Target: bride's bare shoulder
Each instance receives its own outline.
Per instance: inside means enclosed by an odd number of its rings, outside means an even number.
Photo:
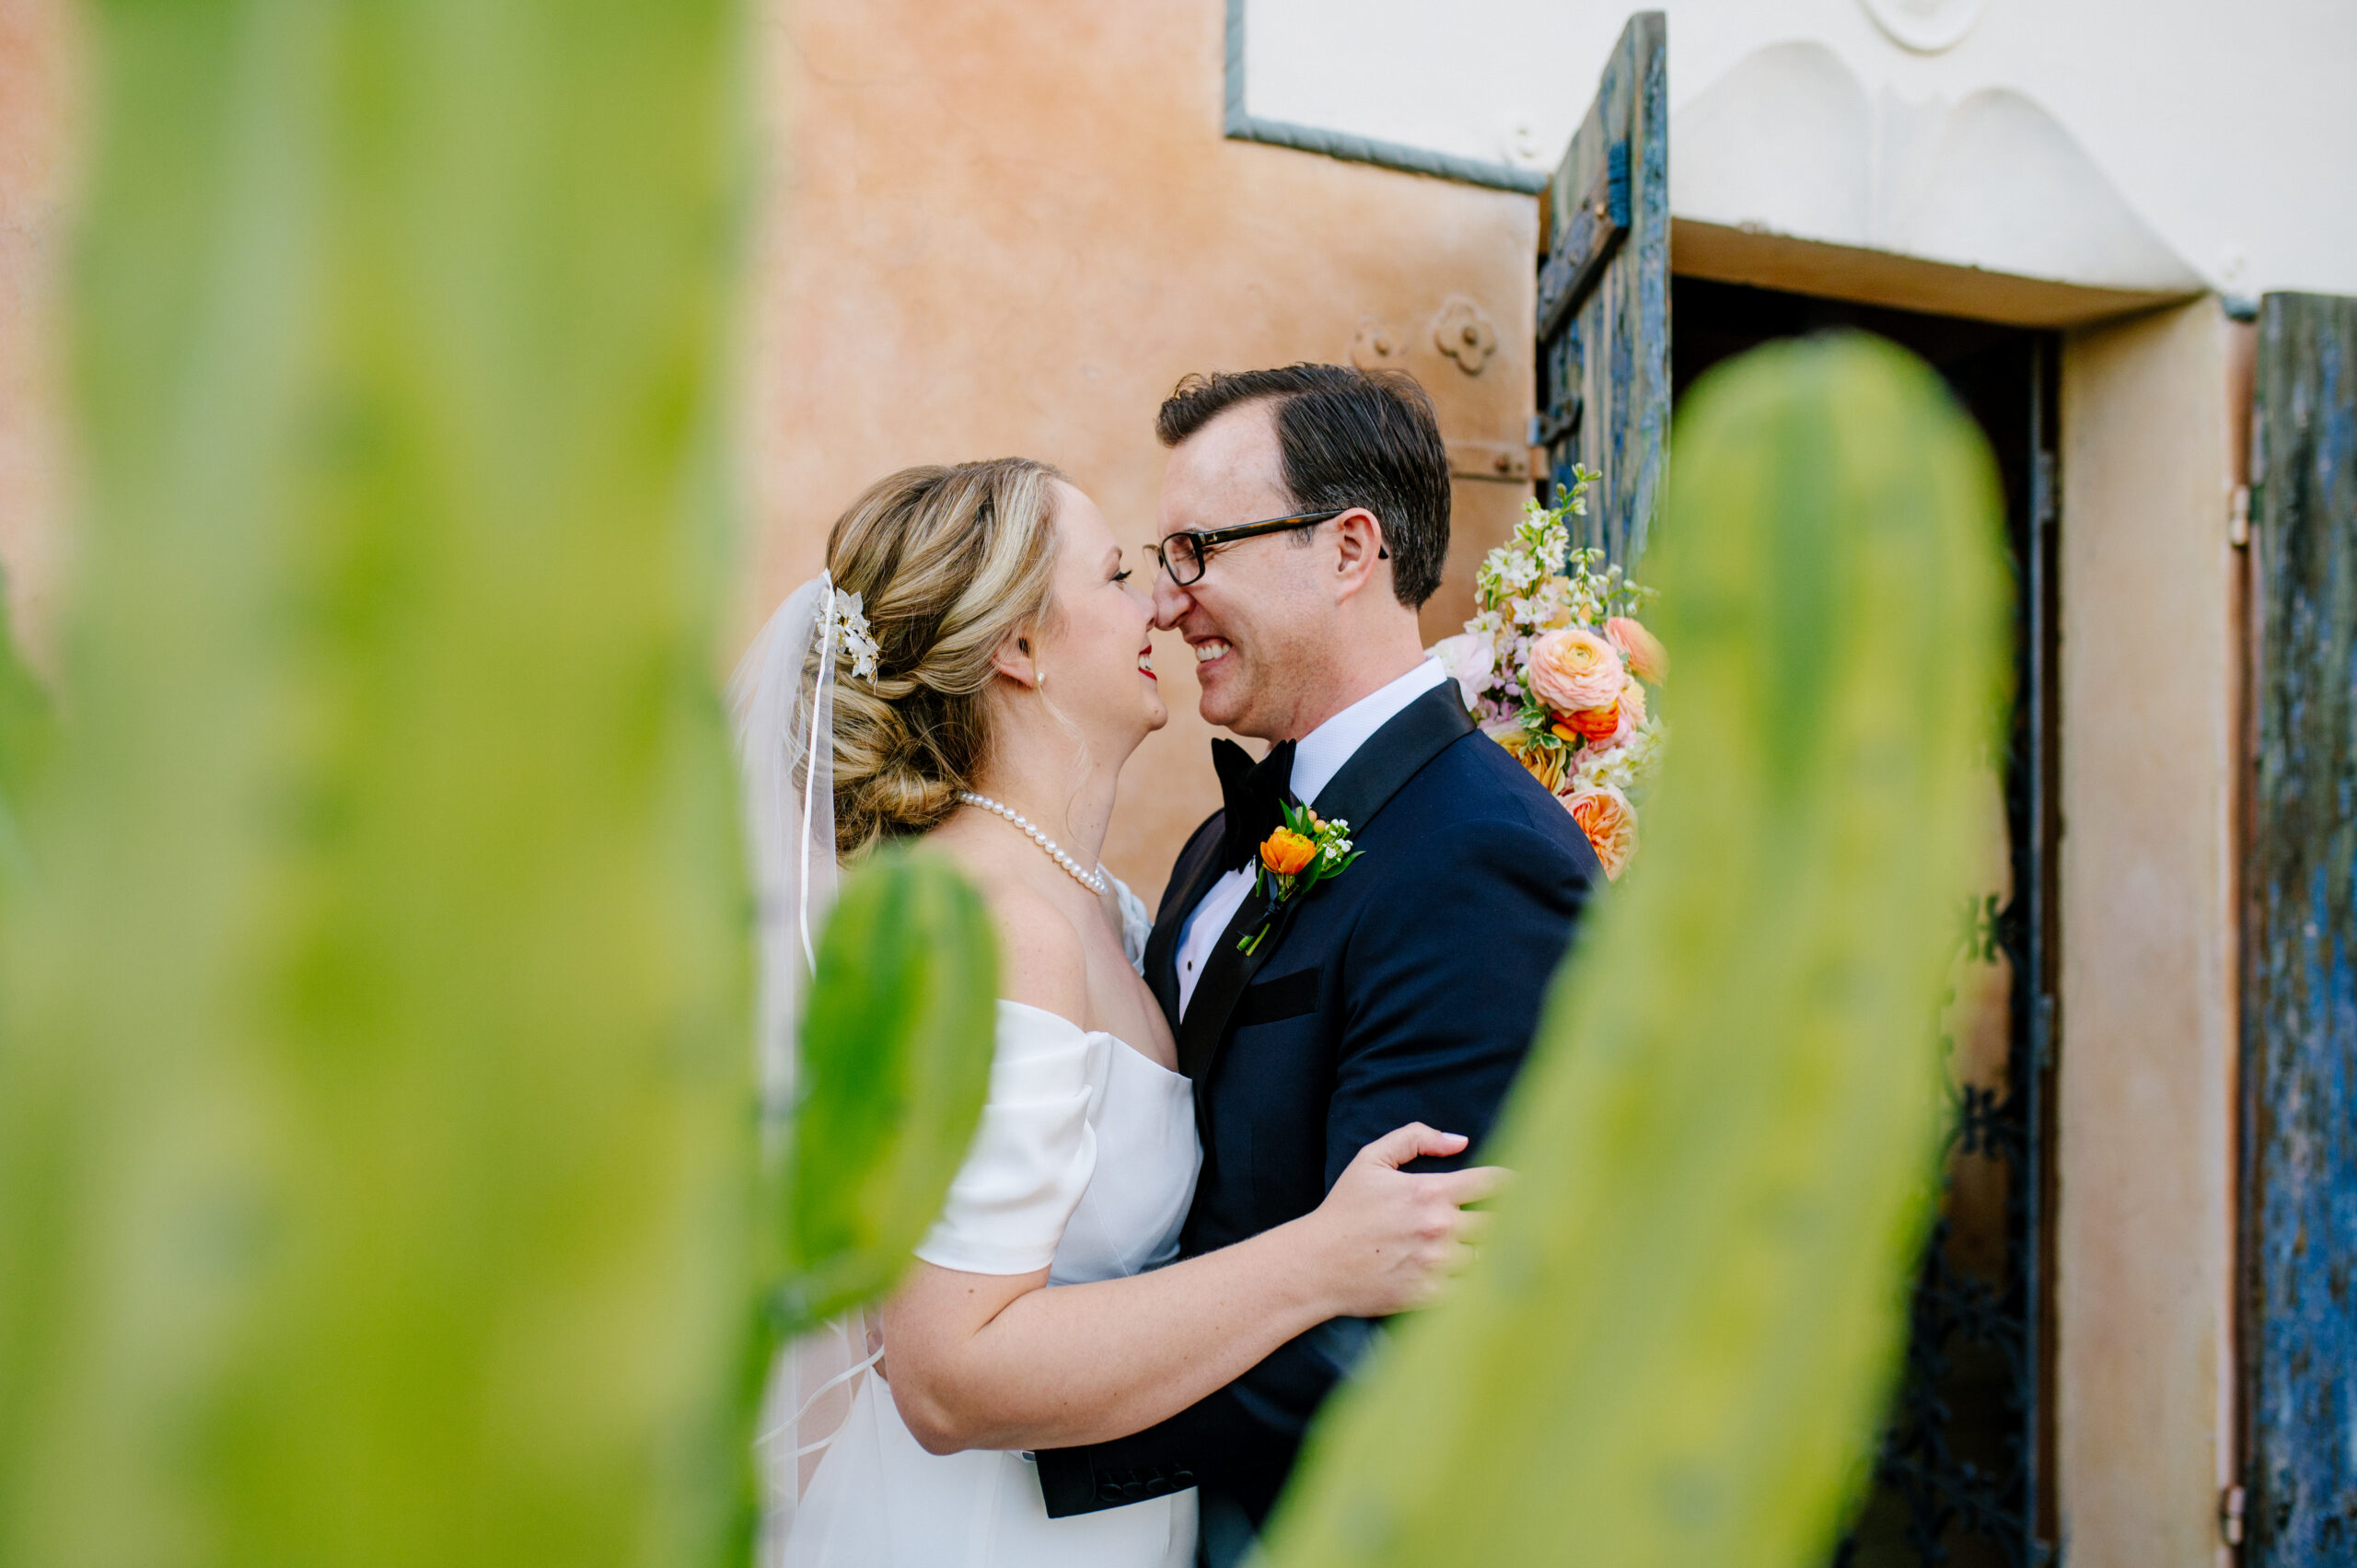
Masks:
[[[982,889],[999,944],[1000,996],[1076,1020],[1084,1016],[1088,999],[1086,961],[1081,935],[1069,914],[1050,898],[1019,878],[1004,877]]]
[[[1088,997],[1086,954],[1081,934],[1071,914],[1032,881],[1039,867],[1048,865],[1034,846],[994,821],[975,822],[970,816],[955,818],[927,837],[928,846],[949,856],[981,893],[994,927],[999,953],[999,996],[1077,1019],[1084,1016]]]

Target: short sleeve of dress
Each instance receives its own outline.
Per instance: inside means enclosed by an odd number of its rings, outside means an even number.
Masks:
[[[1150,936],[1153,923],[1152,916],[1142,900],[1124,883],[1114,877],[1112,881],[1121,915],[1123,948],[1133,969],[1143,977],[1145,948]]]
[[[916,1257],[943,1268],[985,1274],[1019,1274],[1048,1268],[1094,1170],[1097,1149],[1088,1113],[1106,1075],[1109,1038],[1086,1032],[1057,1015],[1003,999],[1000,1003],[987,1100],[970,1149],[952,1184],[941,1215],[916,1249]]]

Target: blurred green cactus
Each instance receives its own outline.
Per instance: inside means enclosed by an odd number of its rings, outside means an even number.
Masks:
[[[13,1564],[638,1564],[709,1559],[730,1530],[754,1191],[742,880],[710,631],[722,536],[715,494],[734,212],[738,8],[719,0],[432,0],[377,6],[99,1],[89,9],[102,82],[73,322],[87,509],[61,677],[71,721],[26,828],[40,875],[0,946],[0,1561]]]
[[[40,780],[45,774],[54,748],[54,716],[47,691],[25,666],[17,646],[6,604],[5,577],[0,577],[0,916],[31,872],[22,820]]]
[[[1678,424],[1664,524],[1648,575],[1663,589],[1657,631],[1678,654],[1678,720],[1643,859],[1613,896],[1557,982],[1533,1057],[1487,1156],[1517,1169],[1479,1265],[1443,1306],[1405,1324],[1323,1419],[1268,1542],[1271,1565],[1595,1562],[1623,1568],[1775,1568],[1822,1562],[1864,1479],[1904,1330],[1907,1283],[1931,1214],[1942,1112],[1933,1021],[1974,837],[1974,773],[1998,738],[2006,628],[1994,473],[1980,437],[1924,366],[1886,344],[1854,337],[1764,348],[1698,385]]]
[[[852,877],[827,923],[805,1019],[793,1130],[770,1184],[777,1258],[772,1325],[785,1334],[806,1330],[889,1291],[935,1216],[974,1134],[987,1090],[996,1013],[995,946],[986,912],[977,893],[937,855],[885,850]]]

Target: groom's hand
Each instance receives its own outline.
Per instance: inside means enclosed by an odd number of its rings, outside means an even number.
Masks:
[[[1427,1304],[1471,1257],[1471,1241],[1487,1216],[1464,1209],[1497,1191],[1508,1174],[1498,1167],[1427,1174],[1407,1173],[1399,1167],[1420,1158],[1454,1156],[1467,1147],[1468,1138],[1411,1122],[1361,1148],[1317,1211],[1300,1222],[1313,1236],[1334,1317],[1383,1317]]]

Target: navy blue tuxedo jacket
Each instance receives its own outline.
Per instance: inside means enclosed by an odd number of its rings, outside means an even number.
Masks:
[[[1204,1159],[1181,1250],[1187,1257],[1217,1249],[1310,1213],[1363,1145],[1411,1121],[1470,1136],[1479,1149],[1526,1054],[1547,989],[1602,868],[1565,807],[1468,718],[1453,680],[1421,695],[1369,738],[1318,796],[1320,816],[1346,820],[1361,857],[1342,873],[1277,907],[1271,929],[1248,957],[1236,946],[1269,912],[1264,899],[1251,895],[1213,949],[1181,1019],[1174,959],[1183,920],[1219,877],[1224,816],[1216,813],[1192,835],[1175,865],[1146,953],[1146,977],[1175,1023],[1180,1068],[1193,1079]],[[1341,1318],[1290,1342],[1236,1383],[1153,1429],[1113,1442],[1037,1456],[1050,1515],[1084,1513],[1195,1485],[1258,1527],[1285,1480],[1310,1416],[1366,1343],[1368,1323]]]

